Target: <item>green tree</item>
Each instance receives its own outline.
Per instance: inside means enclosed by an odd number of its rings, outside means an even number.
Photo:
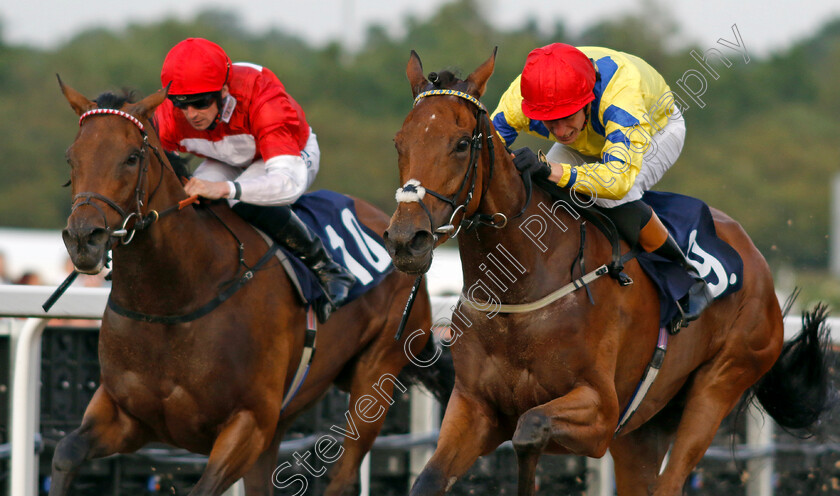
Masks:
[[[134,89],[145,95],[160,88],[159,67],[169,48],[186,37],[204,37],[220,43],[234,60],[258,63],[275,72],[303,107],[323,149],[322,170],[315,186],[342,191],[367,199],[387,211],[393,210],[393,193],[398,184],[393,138],[413,103],[404,71],[412,48],[420,54],[426,72],[454,69],[464,76],[498,48],[495,71],[482,101],[492,110],[504,90],[521,71],[527,54],[534,48],[556,41],[607,46],[641,56],[657,68],[671,85],[696,64],[689,50],[705,51],[709,46],[684,43],[679,27],[664,4],[648,1],[641,8],[585,27],[576,37],[560,22],[548,33],[537,30],[536,16],[517,29],[497,30],[484,18],[477,0],[458,0],[445,4],[430,19],[405,18],[401,36],[382,26],[370,26],[360,47],[353,53],[337,42],[316,48],[278,29],[253,35],[233,12],[208,9],[187,22],[173,19],[133,24],[122,30],[87,29],[56,49],[42,50],[4,43],[0,23],[0,116],[0,147],[5,161],[0,169],[0,226],[61,228],[69,211],[69,193],[59,187],[69,178],[63,154],[76,132],[76,118],[58,90],[54,74],[92,99],[101,92]],[[688,138],[680,160],[657,187],[700,197],[740,221],[771,263],[824,268],[827,258],[829,183],[840,161],[838,114],[840,110],[840,19],[834,19],[807,38],[766,57],[753,56],[748,65],[733,58],[733,67],[720,69],[720,79],[708,81],[705,108],[693,107],[687,112]],[[532,141],[533,146],[546,148],[548,143]]]

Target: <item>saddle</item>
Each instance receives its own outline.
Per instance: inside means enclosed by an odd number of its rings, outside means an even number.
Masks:
[[[741,287],[743,278],[743,262],[739,254],[727,243],[718,237],[709,207],[699,199],[674,193],[647,191],[641,199],[654,210],[688,258],[697,263],[699,275],[706,280],[716,299],[738,291]],[[620,235],[615,226],[601,208],[595,205],[583,209],[573,200],[569,191],[546,180],[538,180],[534,182],[555,200],[564,202],[587,221],[581,223],[581,248],[572,265],[573,275],[576,264],[585,273],[583,255],[586,222],[593,224],[605,235],[612,245],[612,259],[608,266],[610,275],[622,286],[629,286],[634,281],[623,272],[624,264],[635,257],[642,268],[657,288],[660,301],[660,326],[666,328],[672,333],[677,333],[682,325],[682,312],[678,303],[687,293],[694,281],[680,265],[657,255],[645,252],[638,246],[634,246],[623,255],[620,250]],[[587,286],[590,301],[595,304]]]
[[[336,262],[342,265],[353,273],[357,279],[350,291],[346,304],[358,298],[366,292],[380,283],[392,270],[393,266],[381,237],[359,221],[352,198],[332,191],[320,190],[302,195],[291,207],[300,219],[321,238],[325,248]],[[281,246],[285,260],[283,266],[289,274],[304,305],[321,297],[323,292],[314,275],[301,261],[284,250]]]

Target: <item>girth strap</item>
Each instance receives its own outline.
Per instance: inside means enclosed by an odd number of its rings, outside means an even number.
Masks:
[[[617,436],[635,413],[653,384],[664,362],[668,341],[668,333],[664,327],[660,327],[657,346],[654,351],[653,356],[646,369],[644,374],[632,396],[630,401],[622,413],[620,420],[613,436]]]
[[[281,407],[281,414],[299,391],[307,375],[314,357],[316,349],[317,323],[312,307],[307,307],[307,322],[304,346],[299,364],[292,382],[283,400]]]

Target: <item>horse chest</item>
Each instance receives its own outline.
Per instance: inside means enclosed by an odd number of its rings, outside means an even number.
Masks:
[[[173,438],[171,432],[188,433],[190,439],[200,440],[217,417],[222,418],[225,414],[218,407],[218,397],[229,397],[237,374],[222,373],[232,368],[223,366],[223,360],[211,353],[199,353],[163,340],[156,343],[152,340],[153,334],[147,335],[141,346],[133,338],[141,333],[133,332],[130,338],[104,328],[100,336],[100,359],[103,386],[119,406],[155,430],[162,439],[187,447]],[[184,417],[184,412],[193,412],[188,416]]]
[[[452,351],[461,360],[473,362],[475,366],[489,373],[495,371],[494,376],[506,381],[515,381],[517,377],[527,378],[528,383],[537,383],[545,382],[552,384],[566,380],[573,381],[584,369],[590,358],[583,335],[575,329],[564,329],[558,326],[547,326],[541,321],[524,324],[499,316],[491,320],[483,316],[487,322],[479,322],[472,328],[462,333]],[[482,367],[489,361],[495,362],[498,366],[491,368]]]
[[[470,387],[470,391],[478,391],[488,403],[493,404],[497,410],[508,416],[517,417],[529,409],[552,400],[563,395],[557,388],[557,384],[539,375],[536,371],[525,368],[513,368],[498,364],[493,370],[481,376],[479,381]]]
[[[581,375],[577,363],[562,353],[557,354],[552,361],[545,361],[545,355],[534,356],[515,347],[493,347],[495,351],[477,347],[469,351],[469,344],[465,342],[462,350],[452,349],[456,362],[465,366],[463,373],[459,373],[459,379],[466,384],[468,390],[475,392],[506,414],[517,416],[529,409],[563,395],[573,388],[576,381]]]

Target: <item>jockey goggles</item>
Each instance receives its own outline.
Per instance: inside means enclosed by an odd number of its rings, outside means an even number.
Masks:
[[[214,102],[218,101],[219,96],[219,92],[211,92],[207,93],[204,93],[192,95],[169,95],[168,98],[176,108],[184,110],[188,107],[192,107],[198,110],[204,110],[210,107]]]

